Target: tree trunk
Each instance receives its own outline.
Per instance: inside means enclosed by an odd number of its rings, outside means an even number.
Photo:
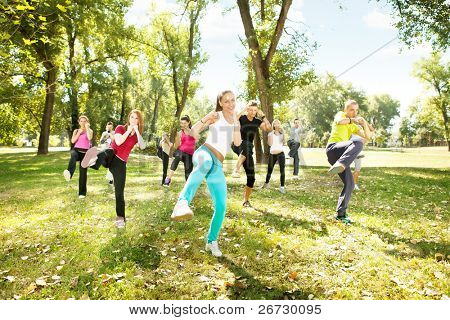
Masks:
[[[38,155],[44,155],[48,153],[49,138],[51,121],[54,103],[55,97],[56,82],[57,70],[55,66],[51,63],[47,61],[45,64],[47,76],[46,83],[46,96],[44,110],[42,118],[41,130],[40,133],[38,151]]]
[[[78,74],[77,71],[74,60],[75,52],[74,46],[75,46],[76,35],[70,27],[68,33],[69,58],[69,68],[68,81],[70,86],[68,89],[69,102],[71,111],[71,132],[78,128],[79,109],[78,104],[78,90],[76,80]],[[70,143],[72,148],[74,146]]]
[[[161,94],[160,96],[157,92],[157,97],[155,100],[153,113],[153,117],[152,118],[150,130],[151,134],[154,134],[156,131],[156,124],[158,116],[159,102],[161,98]]]
[[[125,117],[126,99],[126,93],[127,91],[125,86],[122,90],[121,110],[120,116],[120,120],[119,120],[121,124],[124,124],[124,120],[126,121]]]
[[[445,131],[445,136],[447,143],[448,150],[450,153],[450,134],[448,124],[447,106],[443,103],[441,110],[443,118],[444,125]]]
[[[283,31],[288,11],[292,3],[292,0],[283,0],[282,3],[280,12],[267,54],[264,59],[263,57],[250,12],[250,5],[248,0],[237,0],[238,5],[245,32],[246,38],[248,43],[253,69],[255,73],[257,89],[262,111],[264,112],[269,122],[273,122],[273,106],[270,94],[270,65]],[[269,155],[269,147],[267,143],[267,133],[263,132],[264,153],[265,157],[262,159],[268,159]],[[264,2],[262,0],[261,6],[264,6]],[[260,8],[264,11],[264,7]]]

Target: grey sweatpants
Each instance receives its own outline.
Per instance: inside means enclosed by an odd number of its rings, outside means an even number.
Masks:
[[[328,161],[333,166],[337,161],[345,166],[346,169],[341,173],[338,174],[344,184],[344,186],[339,197],[336,210],[338,217],[342,217],[346,216],[346,212],[354,186],[354,179],[351,170],[350,165],[356,158],[363,148],[363,142],[359,141],[347,141],[328,144],[326,150]]]

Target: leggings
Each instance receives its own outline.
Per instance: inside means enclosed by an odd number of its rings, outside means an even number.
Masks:
[[[246,175],[247,179],[246,186],[250,188],[253,188],[256,180],[255,177],[255,169],[253,155],[253,143],[246,141],[242,141],[241,145],[237,148],[233,143],[232,148],[232,150],[238,155],[242,154],[242,155],[246,157],[245,162],[244,160],[243,165]]]
[[[288,145],[290,149],[289,156],[293,158],[294,173],[292,174],[295,175],[295,176],[299,174],[299,158],[298,151],[300,147],[300,143],[292,140],[291,139],[288,143]]]
[[[270,154],[269,159],[268,167],[268,171],[266,177],[266,183],[269,183],[273,170],[277,161],[279,162],[280,170],[280,184],[283,188],[285,184],[285,157],[284,152],[282,152],[278,154]]]
[[[168,155],[164,152],[162,152],[163,170],[162,183],[160,184],[164,184],[167,174],[168,167],[169,163],[169,155]]]
[[[72,149],[70,152],[70,158],[67,171],[68,170],[70,172],[70,176],[72,177],[76,169],[76,162],[78,161],[80,162],[79,171],[80,169],[79,182],[79,195],[83,195],[86,196],[87,190],[87,168],[85,168],[81,167],[81,162],[84,158],[86,150],[76,149]]]
[[[214,204],[214,211],[207,237],[208,244],[214,241],[216,241],[222,225],[225,216],[226,208],[227,188],[225,176],[223,170],[222,164],[210,150],[206,146],[202,146],[196,150],[193,157],[194,168],[179,196],[179,200],[187,200],[189,204],[190,204],[204,178],[206,178],[206,182]]]
[[[193,169],[193,156],[178,149],[175,153],[174,158],[171,165],[171,169],[172,171],[176,171],[179,163],[181,160],[184,164],[185,174],[185,179],[187,180],[189,176]]]
[[[101,165],[109,169],[113,176],[114,185],[115,189],[116,207],[116,212],[117,216],[125,218],[125,206],[124,191],[126,179],[126,163],[115,155],[113,149],[107,149],[98,153],[96,162],[91,168],[98,170]]]
[[[336,210],[339,217],[345,217],[347,208],[354,188],[354,180],[350,166],[351,164],[362,150],[363,146],[363,142],[359,141],[348,141],[335,143],[331,143],[327,146],[326,151],[329,164],[334,165],[337,161],[345,166],[345,170],[338,174],[344,184],[344,186],[339,197]]]

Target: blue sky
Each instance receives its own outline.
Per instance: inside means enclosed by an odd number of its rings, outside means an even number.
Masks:
[[[384,44],[397,36],[397,30],[390,26],[389,8],[374,1],[354,0],[294,0],[288,16],[290,26],[307,32],[311,39],[319,43],[312,59],[315,69],[320,74],[330,72],[337,75]],[[236,1],[223,0],[207,9],[207,13],[201,22],[202,47],[210,58],[201,68],[199,79],[202,85],[199,95],[206,95],[212,100],[221,89],[229,88],[239,91],[246,76],[245,71],[241,69],[238,59],[244,56],[246,52],[239,39],[245,36],[238,9],[234,8],[224,15],[224,9],[234,6]],[[408,106],[416,97],[424,92],[420,83],[411,75],[413,63],[422,57],[428,55],[431,50],[429,46],[425,45],[409,50],[397,40],[386,47],[339,78],[340,80],[352,82],[356,87],[364,90],[369,94],[387,93],[401,102],[401,112],[404,116]],[[145,0],[135,0],[133,6],[127,15],[127,19],[130,24],[142,25],[151,19],[148,9],[151,1]],[[176,8],[172,0],[158,0],[157,5],[161,10]],[[343,5],[344,9],[339,9],[338,3]]]

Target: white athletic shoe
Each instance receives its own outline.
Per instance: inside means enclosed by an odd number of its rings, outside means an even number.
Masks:
[[[124,218],[120,217],[117,217],[115,223],[117,228],[124,228],[125,226],[125,222]]]
[[[66,181],[69,182],[71,180],[71,176],[69,171],[66,169],[65,171],[64,169],[63,175]]]
[[[283,194],[287,193],[286,192],[285,187],[284,186],[280,186],[279,191]]]
[[[238,172],[235,170],[234,169],[231,176],[234,178],[239,178],[240,176],[239,172]]]
[[[261,187],[260,189],[267,189],[269,185],[269,183],[264,183]]]
[[[91,147],[86,153],[82,161],[81,162],[81,167],[86,168],[90,167],[90,166],[94,165],[97,159],[97,155],[99,152],[96,147]]]
[[[108,181],[113,181],[113,177],[112,173],[108,170],[107,169],[106,178]]]
[[[83,199],[87,196],[84,195],[79,195],[79,199]]]
[[[171,220],[176,221],[186,221],[192,219],[193,215],[192,211],[189,207],[188,201],[186,200],[178,200],[175,206],[171,216]]]
[[[355,184],[354,189],[355,191],[359,191],[360,189],[357,184]]]
[[[293,175],[293,179],[296,180],[300,179],[299,178],[299,176],[297,175]]]
[[[332,165],[328,171],[328,173],[334,174],[338,174],[343,172],[345,169],[345,167],[341,164],[338,162],[336,162],[333,166]]]
[[[216,257],[220,257],[222,256],[222,252],[219,250],[218,243],[217,241],[214,241],[210,243],[206,243],[205,249],[207,252],[210,251],[212,255]]]

